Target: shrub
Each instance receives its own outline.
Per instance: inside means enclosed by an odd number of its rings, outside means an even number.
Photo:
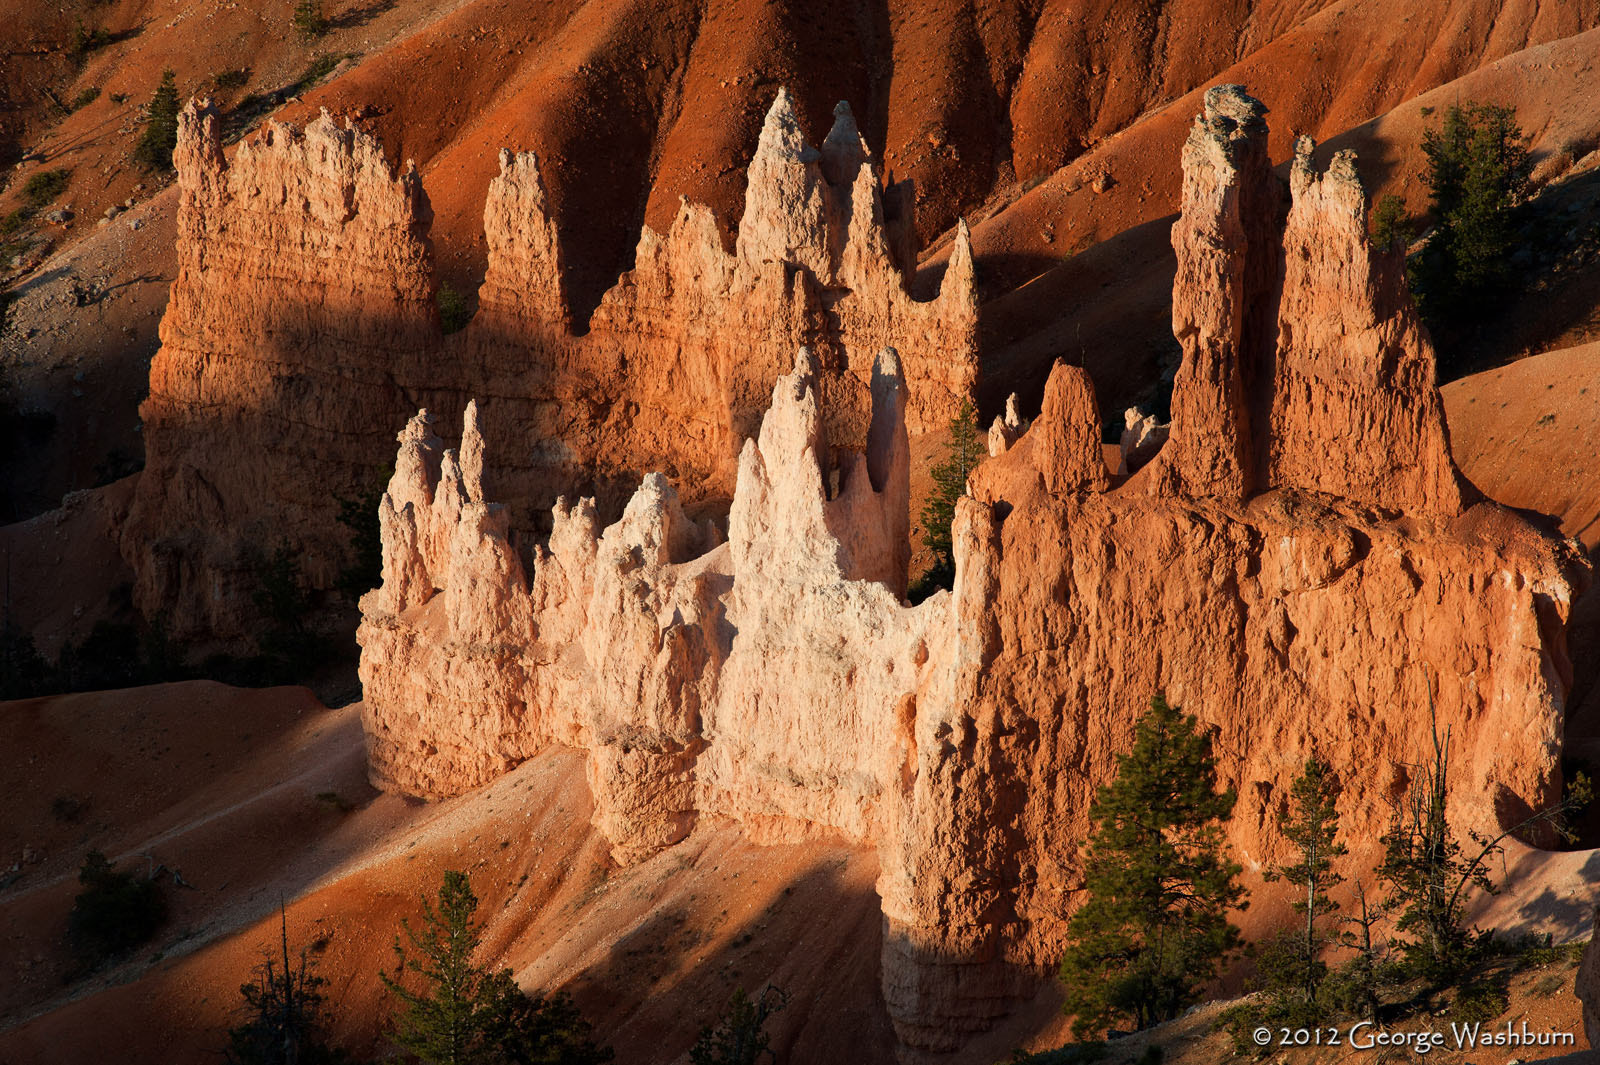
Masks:
[[[31,208],[37,209],[47,205],[59,197],[69,185],[71,173],[69,169],[53,169],[34,173],[28,178],[23,187],[24,202]]]
[[[1404,199],[1390,192],[1381,198],[1373,210],[1371,220],[1373,245],[1381,249],[1405,251],[1415,239],[1415,227],[1407,211]]]
[[[167,902],[156,882],[116,870],[99,850],[87,854],[79,874],[79,881],[84,887],[75,899],[69,922],[69,937],[87,961],[98,962],[122,954],[147,941],[166,919]]]
[[[957,501],[965,494],[968,476],[988,453],[981,436],[976,411],[969,398],[963,397],[962,403],[950,422],[945,458],[931,470],[934,487],[924,507],[920,520],[923,544],[934,555],[934,563],[907,594],[912,602],[919,602],[940,588],[952,588],[954,576],[952,528]]]
[[[113,39],[112,35],[102,27],[89,27],[79,18],[75,28],[71,45],[71,53],[77,57],[82,57],[111,43]]]
[[[250,72],[248,68],[243,68],[215,73],[212,79],[213,86],[218,90],[227,91],[241,88],[247,83]]]
[[[74,112],[89,105],[99,98],[101,91],[99,87],[91,86],[80,91],[73,100],[71,108]]]
[[[1133,750],[1118,757],[1115,780],[1098,790],[1089,813],[1097,826],[1085,849],[1085,903],[1069,921],[1067,949],[1058,973],[1065,989],[1064,1012],[1075,1016],[1074,1031],[1081,1039],[1125,1020],[1140,1029],[1174,1018],[1198,999],[1199,991],[1242,946],[1238,930],[1225,918],[1228,910],[1245,908],[1243,889],[1235,882],[1241,867],[1225,858],[1219,824],[1230,815],[1236,799],[1233,791],[1216,792],[1216,769],[1210,734],[1158,694],[1136,724]]]
[[[769,1046],[769,1035],[763,1030],[767,1019],[787,1005],[787,992],[769,984],[753,998],[747,995],[742,988],[734,992],[723,1015],[716,1025],[703,1029],[690,1052],[691,1065],[758,1065],[763,1062],[773,1062],[777,1060]]]
[[[243,1023],[229,1030],[229,1046],[224,1055],[227,1065],[336,1065],[347,1060],[343,1053],[327,1045],[324,988],[327,981],[314,973],[307,951],[302,947],[296,960],[291,959],[287,935],[286,914],[280,911],[280,941],[277,956],[267,953],[251,981],[241,985]]]
[[[47,661],[38,653],[32,635],[5,622],[0,624],[0,700],[28,698],[44,694],[55,689],[55,673]]]
[[[1467,903],[1474,890],[1492,894],[1497,890],[1489,874],[1489,860],[1500,853],[1505,838],[1544,826],[1569,837],[1564,818],[1588,804],[1593,794],[1587,777],[1580,773],[1571,781],[1565,798],[1492,837],[1474,831],[1468,833],[1472,846],[1464,849],[1446,815],[1446,803],[1450,737],[1448,728],[1442,738],[1434,729],[1432,760],[1414,768],[1410,787],[1395,809],[1389,830],[1381,840],[1386,852],[1378,873],[1390,890],[1389,901],[1398,912],[1395,931],[1407,938],[1396,941],[1409,975],[1422,978],[1435,987],[1451,986],[1483,959],[1491,945],[1487,936],[1468,926]]]
[[[180,108],[174,72],[169,69],[164,71],[149,105],[145,129],[135,149],[135,159],[149,168],[157,170],[170,170],[173,165],[173,155],[177,140],[178,116]]]
[[[382,581],[382,545],[379,515],[380,505],[392,469],[386,469],[366,490],[353,497],[336,497],[339,507],[338,522],[350,530],[351,564],[341,570],[337,585],[340,592],[352,602],[357,602],[363,594],[379,586]]]
[[[437,295],[437,303],[440,316],[442,332],[447,335],[458,331],[466,325],[470,317],[463,296],[447,283],[440,285]]]
[[[325,34],[329,28],[327,19],[323,11],[321,0],[298,0],[293,11],[292,20],[297,31],[303,40],[313,40]]]

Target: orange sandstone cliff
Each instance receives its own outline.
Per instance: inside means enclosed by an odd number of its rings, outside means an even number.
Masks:
[[[1077,890],[1088,806],[1151,692],[1159,690],[1216,729],[1220,775],[1240,796],[1228,837],[1249,871],[1284,856],[1273,815],[1309,754],[1336,766],[1348,839],[1375,840],[1387,805],[1431,746],[1430,698],[1453,741],[1451,812],[1459,825],[1504,825],[1556,795],[1569,666],[1563,625],[1588,575],[1577,549],[1472,494],[1452,465],[1427,342],[1395,264],[1366,244],[1366,202],[1348,158],[1317,174],[1302,151],[1286,195],[1264,164],[1264,109],[1236,86],[1213,89],[1187,145],[1173,324],[1184,349],[1168,442],[1144,469],[1115,483],[1105,464],[1092,382],[1082,369],[1058,364],[1031,427],[1003,419],[955,514],[955,589],[910,607],[905,592],[909,424],[929,376],[889,345],[875,350],[863,454],[837,445],[827,359],[803,346],[738,457],[728,524],[690,522],[669,477],[646,475],[617,522],[603,527],[593,499],[557,502],[549,536],[525,569],[504,509],[485,488],[502,459],[479,425],[493,400],[467,404],[459,448],[446,449],[426,411],[407,424],[383,509],[384,582],[363,599],[361,674],[371,779],[382,788],[436,798],[478,786],[552,743],[584,750],[598,825],[623,863],[682,841],[704,816],[731,818],[758,842],[832,834],[879,849],[884,997],[907,1059],[953,1050],[1027,994],[1058,957]],[[827,216],[811,187],[791,174],[785,187],[810,218]],[[818,271],[832,266],[820,242],[796,254]]]
[[[513,528],[545,533],[555,496],[579,483],[614,515],[643,470],[664,470],[691,502],[730,497],[741,441],[754,433],[773,383],[802,343],[813,350],[834,444],[864,446],[870,417],[871,352],[894,345],[912,388],[906,419],[913,434],[942,426],[976,382],[976,296],[964,230],[936,298],[913,300],[905,283],[912,256],[907,187],[884,186],[847,105],[841,104],[820,151],[805,143],[788,94],[779,91],[754,156],[735,250],[725,250],[710,211],[685,201],[667,234],[643,230],[634,262],[586,322],[574,321],[565,295],[561,245],[536,157],[504,150],[483,211],[489,258],[477,315],[464,331],[444,338],[436,311],[427,195],[413,169],[391,167],[374,138],[323,117],[302,132],[274,122],[228,159],[221,148],[218,112],[206,102],[191,103],[180,119],[179,267],[143,414],[149,464],[123,541],[143,613],[165,615],[177,633],[235,637],[249,630],[251,569],[280,542],[292,546],[312,587],[329,587],[346,559],[338,503],[377,482],[394,433],[420,404],[457,412],[469,396],[483,400],[482,437],[499,458],[488,479]]]

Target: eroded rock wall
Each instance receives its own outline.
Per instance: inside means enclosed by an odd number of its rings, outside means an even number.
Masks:
[[[1563,626],[1588,573],[1579,551],[1491,502],[1466,503],[1447,453],[1427,340],[1404,307],[1402,282],[1366,247],[1359,188],[1346,159],[1321,176],[1300,159],[1286,216],[1274,206],[1265,221],[1240,205],[1281,203],[1259,151],[1260,105],[1232,87],[1214,96],[1189,145],[1175,326],[1186,348],[1168,441],[1152,462],[1122,482],[1106,469],[1092,381],[1080,367],[1056,366],[1033,424],[1003,420],[955,515],[955,588],[912,607],[904,601],[909,419],[916,383],[889,348],[875,359],[865,455],[844,457],[829,435],[827,372],[804,347],[739,456],[728,529],[689,523],[667,478],[647,476],[618,522],[603,530],[592,500],[557,504],[553,531],[526,575],[474,471],[500,460],[452,457],[419,415],[406,430],[384,509],[385,583],[363,600],[362,672],[373,779],[381,786],[434,797],[470,788],[549,742],[585,750],[599,824],[624,863],[672,845],[708,813],[737,820],[758,840],[832,832],[879,848],[884,997],[908,1058],[954,1050],[1005,1011],[1057,961],[1077,895],[1089,806],[1155,690],[1215,728],[1220,778],[1240,795],[1227,838],[1248,871],[1285,858],[1275,816],[1308,755],[1329,760],[1341,779],[1340,815],[1348,840],[1372,841],[1413,766],[1433,749],[1432,705],[1452,747],[1450,814],[1458,826],[1507,825],[1558,794],[1564,701],[1571,678]],[[459,455],[484,453],[473,429]],[[793,196],[816,187],[791,174]]]
[[[944,426],[977,377],[975,283],[965,233],[937,298],[919,303],[906,290],[905,212],[889,215],[908,190],[883,184],[846,104],[819,151],[805,143],[787,93],[780,92],[769,113],[752,167],[736,248],[728,252],[707,209],[685,202],[669,233],[642,232],[635,262],[585,324],[573,321],[565,293],[561,249],[539,162],[531,153],[502,152],[483,215],[489,258],[476,316],[462,332],[443,338],[435,309],[427,198],[414,171],[390,167],[374,139],[323,118],[303,132],[274,123],[226,159],[215,109],[202,102],[186,108],[179,127],[180,263],[144,415],[149,467],[124,549],[138,576],[138,602],[148,616],[163,612],[178,633],[238,637],[252,630],[253,568],[282,541],[294,548],[309,586],[328,588],[347,559],[337,500],[372,488],[389,456],[393,432],[422,404],[455,416],[470,396],[484,401],[481,435],[500,459],[486,477],[511,529],[548,534],[554,499],[580,484],[614,517],[644,471],[664,471],[691,502],[731,499],[742,442],[756,433],[772,387],[802,344],[812,348],[830,444],[863,448],[871,424],[872,353],[894,345],[909,383],[906,423],[913,434]]]
[[[414,403],[409,390],[433,376],[440,337],[434,305],[428,201],[415,170],[391,168],[374,140],[323,117],[303,131],[274,122],[227,161],[220,144],[220,115],[204,101],[181,113],[177,154],[179,262],[141,415],[147,460],[122,547],[136,574],[136,599],[148,617],[162,613],[179,637],[205,632],[235,635],[252,622],[253,568],[281,542],[293,545],[308,581],[326,588],[347,559],[334,496],[354,494],[377,475],[393,453],[385,442]]]

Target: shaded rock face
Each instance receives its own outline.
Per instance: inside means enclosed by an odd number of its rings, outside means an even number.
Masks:
[[[1056,366],[1033,424],[1001,420],[991,459],[976,470],[954,518],[955,587],[913,607],[904,603],[908,425],[917,386],[892,350],[878,353],[865,453],[834,467],[825,370],[809,349],[775,382],[758,434],[741,448],[727,533],[689,523],[667,478],[646,476],[618,522],[602,530],[593,500],[557,504],[553,531],[527,574],[479,480],[500,461],[479,439],[474,406],[458,453],[446,451],[422,414],[407,427],[383,509],[384,585],[363,599],[361,671],[372,778],[379,786],[430,797],[459,793],[552,742],[585,750],[599,824],[619,861],[634,861],[682,839],[706,813],[735,819],[759,841],[832,833],[879,849],[884,998],[908,1060],[954,1050],[1033,989],[1059,958],[1078,890],[1090,799],[1111,774],[1151,693],[1160,690],[1215,730],[1220,778],[1240,795],[1227,838],[1248,871],[1288,856],[1275,819],[1308,755],[1336,767],[1345,837],[1370,844],[1414,765],[1431,751],[1430,698],[1452,740],[1450,815],[1457,826],[1505,826],[1559,794],[1562,721],[1570,676],[1563,625],[1588,572],[1576,551],[1491,502],[1464,506],[1447,453],[1426,338],[1410,325],[1398,274],[1374,274],[1352,172],[1298,169],[1285,231],[1238,208],[1275,202],[1259,150],[1259,106],[1234,89],[1216,98],[1185,152],[1187,213],[1175,231],[1200,243],[1180,252],[1178,331],[1186,346],[1169,438],[1151,464],[1115,486],[1106,467],[1092,382],[1080,367]],[[1352,258],[1284,272],[1282,251],[1338,240]],[[1357,484],[1381,453],[1386,482]],[[1359,328],[1316,328],[1339,314]],[[1358,845],[1350,871],[1373,856]]]
[[[205,631],[238,633],[251,621],[252,563],[282,540],[296,545],[305,575],[315,586],[331,585],[345,556],[333,493],[349,493],[388,463],[386,440],[412,403],[409,395],[431,376],[440,339],[434,303],[428,201],[414,170],[392,170],[375,142],[324,117],[303,131],[273,122],[227,162],[221,151],[219,114],[200,102],[182,112],[175,164],[179,173],[178,266],[141,415],[150,477],[142,478],[122,546],[136,576],[136,601],[148,617],[165,612],[176,635]]]
[[[725,251],[709,210],[686,202],[668,233],[642,232],[634,269],[619,279],[587,323],[574,322],[565,294],[562,253],[537,158],[504,151],[483,212],[489,259],[476,316],[465,330],[445,339],[435,309],[427,198],[413,170],[391,168],[374,139],[323,118],[302,132],[276,123],[226,160],[215,108],[193,102],[179,123],[180,266],[144,406],[148,468],[124,545],[144,613],[165,615],[175,634],[235,637],[251,631],[254,569],[280,539],[294,548],[309,586],[330,587],[344,562],[349,531],[338,524],[338,500],[371,488],[389,459],[392,434],[419,405],[459,412],[469,396],[485,401],[481,436],[501,459],[488,476],[509,528],[547,533],[555,497],[575,483],[588,486],[603,513],[616,514],[644,470],[667,472],[693,502],[730,498],[742,442],[754,434],[774,383],[802,344],[812,348],[831,443],[865,448],[871,419],[872,354],[889,344],[900,352],[910,432],[943,426],[976,381],[976,297],[966,230],[937,298],[921,303],[907,293],[907,223],[886,221],[885,198],[897,204],[908,190],[883,186],[848,107],[842,104],[821,152],[803,142],[788,93],[778,94],[754,159],[735,253]]]
[[[1575,982],[1575,991],[1583,1005],[1583,1018],[1587,1037],[1591,1048],[1600,1047],[1600,936],[1591,935],[1589,942],[1585,948]],[[1597,916],[1596,927],[1600,927],[1600,916]]]

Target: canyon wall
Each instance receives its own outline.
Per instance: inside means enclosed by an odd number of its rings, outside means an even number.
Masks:
[[[1318,174],[1301,152],[1287,203],[1264,162],[1262,107],[1235,86],[1212,91],[1187,147],[1174,324],[1185,351],[1168,442],[1137,474],[1114,480],[1106,467],[1092,382],[1081,368],[1057,365],[1032,425],[1003,420],[955,513],[955,587],[913,607],[904,601],[911,413],[921,381],[891,347],[876,352],[862,454],[837,446],[825,360],[803,346],[738,457],[728,524],[690,522],[668,477],[646,475],[617,522],[602,528],[593,499],[557,502],[550,534],[526,571],[483,481],[501,461],[469,403],[459,449],[445,449],[425,411],[407,425],[383,510],[384,584],[363,598],[361,673],[371,778],[381,788],[435,798],[478,786],[549,743],[585,750],[599,825],[619,862],[634,862],[684,838],[706,814],[735,819],[758,841],[830,833],[878,847],[886,933],[881,964],[884,997],[908,1061],[955,1050],[1030,990],[1058,959],[1078,890],[1089,803],[1157,690],[1214,729],[1220,777],[1240,795],[1227,838],[1249,873],[1287,856],[1275,823],[1292,780],[1312,753],[1336,767],[1345,838],[1370,842],[1433,740],[1430,705],[1452,741],[1450,816],[1459,827],[1504,825],[1558,795],[1564,698],[1571,678],[1563,625],[1588,575],[1578,550],[1470,493],[1451,464],[1427,339],[1409,308],[1399,269],[1365,242],[1366,202],[1347,158]],[[783,186],[809,204],[808,184]],[[821,270],[822,244],[803,252]]]
[[[894,345],[913,388],[906,419],[913,434],[943,427],[976,382],[976,296],[965,228],[938,296],[923,303],[908,294],[909,236],[905,186],[884,187],[846,104],[819,150],[805,143],[787,93],[779,91],[754,157],[735,249],[726,251],[708,209],[685,202],[668,234],[642,231],[635,261],[586,323],[573,320],[565,294],[562,252],[537,158],[503,151],[483,213],[489,260],[476,315],[463,331],[444,337],[435,305],[427,197],[413,169],[391,167],[375,139],[322,117],[303,132],[275,122],[225,158],[217,110],[202,100],[184,110],[179,129],[179,268],[143,407],[148,468],[123,543],[143,613],[164,616],[179,636],[241,637],[256,627],[251,604],[262,560],[281,543],[292,549],[310,588],[328,588],[349,559],[339,504],[378,485],[394,433],[420,405],[456,413],[470,396],[483,400],[482,436],[500,458],[488,477],[512,529],[546,534],[555,496],[578,485],[613,517],[645,470],[670,474],[690,503],[730,499],[742,440],[754,435],[772,385],[802,343],[813,350],[833,445],[863,447],[869,425],[870,352]]]

